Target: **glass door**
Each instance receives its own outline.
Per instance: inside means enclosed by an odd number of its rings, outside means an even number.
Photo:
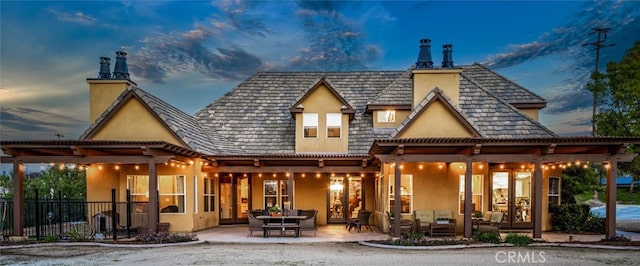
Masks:
[[[249,177],[242,176],[234,177],[231,175],[225,175],[220,177],[220,224],[227,224],[246,223],[248,222],[247,213],[250,207],[250,198]]]
[[[532,228],[532,211],[531,207],[532,197],[532,172],[525,171],[519,172],[512,172],[502,171],[492,173],[492,185],[491,202],[493,211],[500,211],[506,214],[503,219],[503,227],[508,228]]]
[[[345,198],[346,198],[344,182],[344,177],[331,177],[329,185],[329,208],[328,213],[330,214],[328,218],[328,223],[346,223],[346,212],[348,212],[348,207],[346,210],[344,206],[347,206]]]
[[[362,179],[359,177],[348,177],[348,202],[349,209],[347,215],[347,217],[353,218],[357,218],[358,213],[360,210],[364,210],[364,207],[362,195]]]

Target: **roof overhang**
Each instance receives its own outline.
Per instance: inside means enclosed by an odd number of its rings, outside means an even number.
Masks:
[[[615,160],[623,162],[632,160],[637,154],[627,153],[626,148],[632,144],[640,144],[640,137],[558,137],[554,138],[530,138],[510,139],[488,138],[422,138],[400,139],[376,139],[369,151],[369,156],[374,156],[383,161],[401,156],[405,160],[441,162],[452,161],[467,161],[465,160],[492,162],[507,162],[530,161],[551,162],[581,160],[586,161],[596,161]]]
[[[81,140],[44,140],[40,141],[1,141],[0,146],[4,154],[0,159],[4,163],[11,163],[15,162],[26,163],[105,163],[123,163],[167,162],[172,159],[181,160],[185,160],[189,158],[202,157],[202,154],[183,147],[162,141],[99,141],[93,140],[89,141]]]

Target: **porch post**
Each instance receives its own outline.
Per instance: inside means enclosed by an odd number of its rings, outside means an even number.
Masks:
[[[23,236],[24,222],[24,165],[20,162],[14,162],[13,165],[13,236]]]
[[[616,204],[617,174],[617,160],[612,160],[608,162],[610,166],[607,172],[606,195],[606,210],[605,233],[605,237],[614,237],[616,234]]]
[[[400,160],[396,159],[395,161],[394,176],[394,209],[393,216],[394,214],[393,231],[393,235],[398,237],[401,236],[400,226],[401,214],[401,194],[400,196],[401,191],[400,186],[401,188],[401,177]]]
[[[535,174],[534,187],[535,191],[534,198],[534,209],[533,222],[534,220],[533,237],[535,239],[541,239],[542,211],[542,175],[542,167],[541,163],[538,159],[535,163]]]
[[[148,224],[149,232],[153,233],[157,232],[157,227],[159,220],[159,212],[158,189],[158,179],[156,165],[155,161],[151,161],[148,165],[149,173],[149,183],[148,187],[149,191],[148,190],[149,195],[148,210]]]
[[[293,171],[289,171],[288,174],[289,174],[288,181],[287,190],[289,201],[289,207],[290,209],[294,209],[294,173]]]
[[[466,166],[465,181],[465,185],[464,192],[465,190],[464,201],[464,238],[472,238],[472,175],[473,165],[471,159],[467,159]]]

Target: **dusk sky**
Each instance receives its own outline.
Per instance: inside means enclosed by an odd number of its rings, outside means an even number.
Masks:
[[[191,115],[223,95],[246,78],[258,71],[294,71],[405,70],[416,62],[420,38],[431,38],[433,59],[437,66],[442,61],[441,45],[452,42],[454,65],[481,63],[545,98],[549,102],[539,118],[542,123],[560,135],[588,135],[591,129],[591,96],[585,85],[595,66],[594,47],[581,45],[597,40],[590,32],[593,27],[610,28],[607,42],[616,45],[601,50],[601,70],[608,61],[619,61],[640,35],[640,1],[593,2],[515,1],[484,2],[436,1],[379,2],[375,1],[282,1],[208,1],[0,1],[1,44],[0,49],[0,140],[56,139],[56,133],[64,134],[64,139],[77,139],[89,125],[88,86],[85,78],[97,78],[100,56],[109,56],[114,67],[116,51],[127,51],[130,78],[142,88]]]

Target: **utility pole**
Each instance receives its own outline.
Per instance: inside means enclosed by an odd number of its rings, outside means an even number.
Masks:
[[[589,35],[590,36],[597,33],[597,41],[583,44],[582,46],[590,45],[595,47],[596,53],[595,73],[599,73],[599,67],[600,49],[608,47],[615,46],[615,44],[605,44],[607,39],[608,32],[612,28],[604,28],[594,27]],[[597,112],[597,96],[594,91],[593,98],[592,121],[592,136],[596,136],[596,124],[595,119]]]

